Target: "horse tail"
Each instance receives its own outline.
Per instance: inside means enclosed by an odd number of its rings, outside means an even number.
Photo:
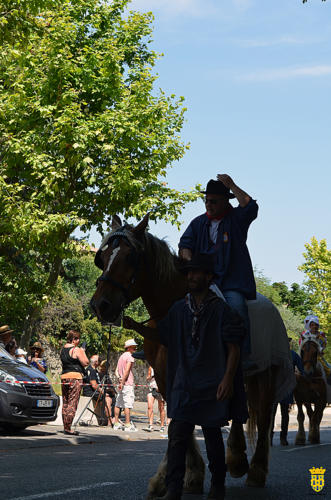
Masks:
[[[256,443],[257,433],[257,414],[256,410],[252,407],[249,407],[249,418],[247,422],[246,427],[247,436],[249,444],[251,447],[255,447]]]

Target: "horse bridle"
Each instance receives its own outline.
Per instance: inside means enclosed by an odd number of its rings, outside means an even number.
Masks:
[[[126,301],[123,305],[123,309],[128,306],[132,299],[130,297],[130,290],[135,283],[136,279],[140,266],[140,255],[130,241],[125,232],[127,226],[124,225],[110,235],[108,239],[103,246],[109,245],[112,241],[118,239],[118,240],[123,239],[133,251],[133,266],[134,270],[129,285],[126,287],[103,272],[101,276],[97,279],[96,286],[98,286],[99,281],[103,281],[109,283],[115,287],[121,290],[124,296]],[[99,264],[96,265],[100,268]],[[113,247],[116,248],[116,246]]]
[[[301,358],[305,346],[308,345],[310,351],[310,349],[311,345],[315,345],[317,346],[316,355],[316,360],[317,362],[318,354],[318,343],[313,340],[309,339],[302,345],[301,350]],[[307,364],[308,363],[312,363],[314,367],[314,369],[317,363],[313,363],[312,360],[302,360],[303,365]]]

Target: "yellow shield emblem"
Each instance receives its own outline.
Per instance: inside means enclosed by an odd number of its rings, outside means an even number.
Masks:
[[[323,489],[325,483],[324,480],[324,474],[326,470],[322,467],[318,468],[313,467],[313,468],[309,470],[311,474],[311,486],[314,491],[319,492]]]

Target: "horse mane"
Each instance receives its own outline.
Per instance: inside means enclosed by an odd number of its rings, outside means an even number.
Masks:
[[[127,224],[125,226],[112,230],[104,237],[100,246],[100,249],[105,249],[108,242],[113,233],[118,231],[123,233],[131,246],[139,253],[146,251],[145,260],[149,269],[149,273],[153,280],[157,280],[161,285],[166,285],[173,281],[180,270],[182,259],[175,254],[170,248],[168,244],[164,239],[160,239],[147,231],[144,232],[142,238],[137,238],[133,232],[134,226]]]
[[[144,246],[147,256],[147,261],[154,278],[163,284],[167,284],[173,281],[175,276],[178,274],[181,260],[170,248],[168,244],[164,239],[160,239],[153,235],[145,231],[144,236]]]

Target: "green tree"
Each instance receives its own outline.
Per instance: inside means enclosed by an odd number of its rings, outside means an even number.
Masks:
[[[89,306],[89,302],[95,287],[95,280],[101,274],[94,264],[94,254],[82,250],[81,255],[64,261],[61,276],[57,283],[55,294],[42,309],[33,333],[33,340],[44,339],[59,349],[65,341],[67,333],[70,329],[79,330],[82,334],[81,339],[87,343],[86,349],[88,356],[95,353],[106,354],[109,337],[109,327],[101,324],[93,315]],[[112,326],[111,349],[115,351],[122,351],[126,339],[134,337],[138,344],[138,349],[142,348],[143,340],[136,332],[129,331],[119,326]],[[141,299],[138,299],[128,307],[128,314],[138,321],[145,321],[149,316]]]
[[[272,301],[276,305],[281,305],[282,301],[281,297],[277,289],[271,284],[271,280],[265,276],[263,274],[260,270],[256,269],[255,268],[254,273],[257,291]]]
[[[277,291],[281,299],[282,303],[292,310],[296,314],[300,316],[305,316],[312,312],[312,307],[311,298],[309,292],[305,286],[301,286],[296,283],[292,283],[291,288],[288,288],[285,282],[276,282],[271,285],[277,290]]]
[[[305,262],[297,268],[305,273],[305,284],[311,295],[312,311],[319,316],[322,329],[326,332],[330,332],[331,328],[331,319],[330,315],[331,305],[331,252],[327,247],[327,243],[324,238],[319,242],[314,236],[310,242],[305,245],[306,250],[303,254]]]
[[[58,0],[56,9],[52,8],[53,2],[26,2],[16,1],[18,13],[5,16],[7,24],[18,29],[21,10],[24,19],[37,24],[38,29],[27,30],[25,41],[5,38],[0,48],[0,151],[1,157],[0,186],[0,278],[2,293],[0,300],[1,320],[7,321],[8,302],[14,293],[21,293],[20,307],[16,306],[16,317],[25,318],[26,344],[40,309],[51,294],[62,267],[63,260],[72,257],[79,248],[69,237],[77,227],[86,232],[95,224],[101,233],[103,221],[108,225],[113,214],[118,213],[139,218],[151,209],[151,219],[163,218],[175,223],[183,205],[199,196],[198,190],[186,194],[172,189],[162,180],[171,164],[183,156],[186,149],[179,136],[184,118],[183,98],[177,99],[154,90],[155,77],[153,69],[158,56],[150,47],[152,28],[152,15],[133,12],[124,17],[127,0],[104,1],[100,0]]]
[[[1,0],[0,5],[0,43],[7,42],[13,44],[23,43],[33,31],[38,31],[42,30],[44,25],[39,15],[42,12],[49,8],[56,8],[61,2],[57,0]]]
[[[302,317],[296,314],[289,308],[282,304],[282,305],[278,306],[278,309],[284,322],[287,332],[288,336],[294,340],[292,347],[294,350],[298,350],[298,343],[300,335],[303,330],[303,321]]]
[[[62,283],[63,289],[70,293],[75,297],[79,299],[82,305],[84,312],[84,317],[88,319],[91,315],[91,312],[89,303],[92,296],[95,291],[97,278],[100,276],[100,269],[97,268],[94,263],[94,259],[95,253],[84,249],[81,254],[73,257],[70,259],[64,259],[61,271]]]

